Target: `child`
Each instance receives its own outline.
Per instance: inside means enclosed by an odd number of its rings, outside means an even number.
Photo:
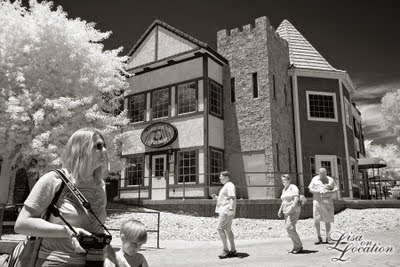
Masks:
[[[122,242],[122,246],[121,250],[116,253],[116,257],[120,267],[148,267],[148,264],[144,256],[138,252],[141,246],[147,242],[147,230],[144,224],[137,220],[131,219],[123,223],[120,230],[120,237]],[[115,266],[110,260],[106,259],[104,266],[107,267],[113,267]]]
[[[219,214],[218,224],[217,228],[223,244],[223,251],[221,255],[218,255],[220,259],[237,256],[234,239],[234,235],[231,229],[232,222],[235,215],[236,207],[236,192],[234,184],[230,180],[230,174],[227,170],[220,173],[220,182],[224,185],[220,191],[218,197],[215,194],[211,194],[213,199],[217,199],[217,203],[215,212]],[[230,243],[231,251],[228,250],[227,237]]]

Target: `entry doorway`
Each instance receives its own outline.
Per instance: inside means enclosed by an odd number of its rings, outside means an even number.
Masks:
[[[316,171],[319,172],[317,171],[321,168],[325,168],[327,171],[327,175],[331,177],[338,178],[337,159],[338,158],[334,155],[317,155],[315,156],[316,164]]]
[[[161,154],[159,155],[153,155],[152,157],[151,178],[152,182],[151,199],[154,200],[165,200],[167,196],[166,191],[167,193],[167,180],[166,178],[168,174],[167,173],[167,155],[165,154]]]
[[[335,155],[316,155],[315,157],[316,169],[317,174],[320,168],[325,168],[327,172],[327,175],[333,178],[335,178],[334,180],[339,189],[337,197],[340,198],[342,193],[340,189],[343,185],[343,179],[340,179],[338,169],[338,163],[337,156]]]

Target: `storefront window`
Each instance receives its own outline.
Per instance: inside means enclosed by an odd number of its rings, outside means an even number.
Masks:
[[[223,172],[223,152],[216,150],[211,149],[210,152],[210,184],[220,184],[219,175],[222,170]]]
[[[165,88],[165,89],[158,90],[153,92],[152,95],[152,117],[155,118],[159,118],[168,117],[169,113],[169,88]]]
[[[130,118],[131,122],[139,122],[144,121],[145,115],[145,94],[141,94],[139,95],[131,96],[129,99],[128,107],[129,111],[128,116]]]
[[[178,183],[194,183],[196,182],[197,170],[197,155],[196,151],[182,151],[178,152]]]
[[[126,185],[143,185],[143,173],[144,175],[143,167],[144,163],[143,156],[136,156],[134,157],[129,157],[128,160],[129,167],[127,168],[126,169]]]
[[[178,114],[183,114],[192,112],[196,111],[197,101],[197,89],[196,82],[192,82],[186,84],[178,85]]]
[[[210,114],[217,116],[222,116],[222,88],[218,85],[212,82],[210,82],[210,96],[209,94],[210,104],[209,106],[210,110]]]

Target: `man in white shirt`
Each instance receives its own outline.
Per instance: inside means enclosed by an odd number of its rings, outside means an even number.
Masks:
[[[233,257],[237,256],[234,239],[234,235],[231,228],[232,222],[235,215],[236,207],[236,191],[235,186],[230,180],[231,174],[227,171],[223,171],[220,175],[220,182],[224,185],[220,191],[218,197],[214,194],[212,194],[212,199],[217,199],[217,203],[216,207],[215,212],[219,214],[218,223],[217,228],[223,244],[223,253],[218,257],[222,259],[224,258]],[[228,249],[227,238],[230,244],[231,250]]]
[[[319,168],[319,175],[314,177],[309,185],[309,190],[313,195],[313,211],[314,223],[317,234],[317,239],[315,242],[316,245],[323,243],[321,235],[320,226],[320,221],[325,222],[326,236],[326,243],[330,243],[330,233],[331,225],[334,221],[334,209],[333,198],[338,188],[333,178],[328,176],[325,168]]]

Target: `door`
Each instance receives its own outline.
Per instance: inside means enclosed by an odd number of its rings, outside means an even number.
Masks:
[[[152,185],[152,192],[151,199],[154,200],[165,200],[166,198],[167,187],[166,178],[167,172],[166,174],[167,168],[167,158],[166,154],[162,154],[164,155],[156,155],[152,156],[152,167],[151,171]]]
[[[316,170],[317,174],[320,168],[325,168],[327,171],[327,175],[336,179],[334,179],[338,187],[338,188],[342,188],[343,184],[343,179],[340,179],[339,176],[338,170],[337,159],[336,155],[317,155],[315,156],[316,166]],[[339,194],[340,194],[340,190],[338,190]],[[339,198],[341,196],[339,195],[338,195]]]

